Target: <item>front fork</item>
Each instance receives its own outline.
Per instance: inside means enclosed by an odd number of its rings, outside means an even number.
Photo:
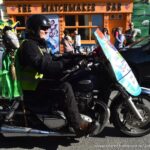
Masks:
[[[132,98],[126,91],[125,89],[124,91],[124,88],[122,86],[118,85],[117,86],[123,97],[126,101],[132,111],[137,118],[138,119],[142,121],[143,123],[144,119],[145,118],[143,118],[138,110],[135,105],[133,101],[132,102]]]

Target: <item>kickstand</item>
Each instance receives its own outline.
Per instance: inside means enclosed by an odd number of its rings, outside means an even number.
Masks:
[[[5,121],[9,121],[14,115],[15,111],[18,107],[20,102],[19,100],[15,100],[12,105],[9,111],[5,117]]]

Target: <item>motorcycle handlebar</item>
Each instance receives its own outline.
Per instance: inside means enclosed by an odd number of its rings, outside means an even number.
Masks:
[[[70,74],[77,71],[78,70],[82,68],[91,70],[91,66],[92,67],[94,63],[93,62],[89,62],[83,65],[81,60],[79,63],[79,64],[74,66],[73,68],[65,70],[63,73],[66,74]]]
[[[66,71],[63,71],[64,74],[68,74],[69,72],[69,74],[74,72],[78,70],[80,68],[79,65],[74,66],[73,68],[65,70]]]
[[[82,68],[89,70],[91,70],[92,66],[94,65],[93,58],[94,57],[93,53],[90,53],[86,55],[78,53],[65,53],[61,54],[56,54],[55,56],[58,58],[64,58],[69,59],[67,58],[72,59],[73,59],[78,62],[78,64],[70,69],[70,68],[68,69],[63,71],[64,74],[70,74]]]

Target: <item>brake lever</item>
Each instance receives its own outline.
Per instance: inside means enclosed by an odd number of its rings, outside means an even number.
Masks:
[[[86,67],[85,69],[91,71],[92,70],[93,62],[89,62]]]
[[[93,62],[89,62],[87,65],[88,68],[91,68],[93,66]]]

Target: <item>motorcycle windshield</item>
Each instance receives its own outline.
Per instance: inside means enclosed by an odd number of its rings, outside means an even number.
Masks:
[[[102,50],[104,53],[104,54],[110,63],[114,72],[116,79],[127,91],[129,93],[134,96],[138,96],[141,92],[141,88],[138,83],[131,69],[128,64],[115,47],[111,44],[109,40],[106,39],[102,32],[98,29],[94,32],[94,34],[98,43],[102,49]]]

